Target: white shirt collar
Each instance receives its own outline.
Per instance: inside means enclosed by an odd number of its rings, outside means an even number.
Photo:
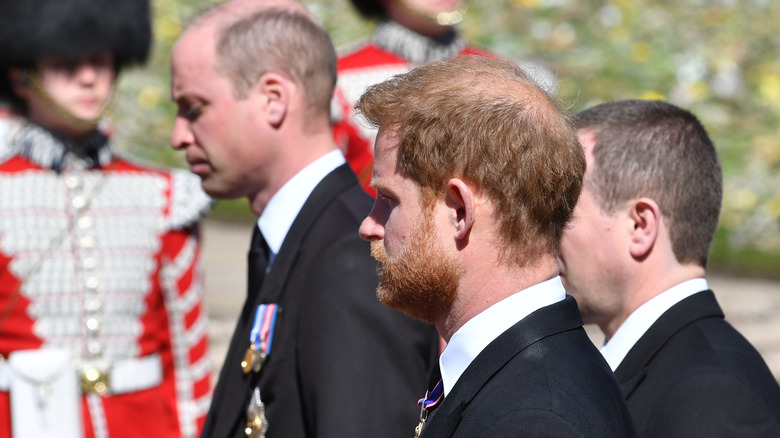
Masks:
[[[615,371],[630,350],[663,313],[682,300],[696,293],[710,289],[705,278],[698,278],[683,282],[667,290],[648,301],[635,310],[618,329],[612,337],[600,350],[613,371]]]
[[[304,204],[315,188],[328,174],[346,162],[340,150],[334,150],[316,160],[300,171],[283,185],[272,197],[258,220],[258,226],[270,249],[269,260],[270,265],[278,253],[291,226]]]
[[[565,290],[559,276],[518,292],[496,303],[465,323],[451,338],[439,360],[445,396],[449,393],[468,366],[486,346],[505,331],[534,311],[565,299]]]

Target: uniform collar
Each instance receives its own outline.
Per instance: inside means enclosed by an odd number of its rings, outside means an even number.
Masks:
[[[94,130],[85,137],[77,141],[58,135],[28,121],[22,125],[9,142],[9,152],[14,155],[20,155],[42,167],[54,170],[59,173],[65,170],[78,170],[99,168],[110,164],[113,158],[109,138],[98,130]]]
[[[417,33],[397,23],[390,21],[386,21],[379,24],[373,36],[373,42],[382,48],[396,54],[413,63],[422,63],[447,59],[456,56],[466,48],[466,41],[453,29],[440,39],[433,39]]]

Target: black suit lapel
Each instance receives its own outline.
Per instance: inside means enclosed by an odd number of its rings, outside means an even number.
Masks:
[[[624,398],[627,399],[632,395],[634,391],[642,382],[646,376],[646,368],[642,368],[642,369],[632,376],[624,381],[619,381],[621,392]]]
[[[211,437],[226,437],[240,425],[242,431],[249,394],[258,380],[258,376],[244,374],[240,368],[240,363],[249,345],[249,335],[257,306],[266,303],[279,303],[288,277],[298,255],[302,242],[322,211],[342,192],[355,184],[355,176],[346,164],[337,168],[325,177],[316,187],[305,203],[292,225],[270,269],[258,289],[253,294],[251,288],[248,292],[247,298],[237,323],[223,367],[221,371],[204,431],[211,431]],[[250,276],[248,282],[250,287],[258,282]]]
[[[628,398],[644,379],[646,372],[646,368],[661,348],[679,331],[686,326],[702,318],[717,317],[723,318],[724,314],[718,304],[712,291],[703,291],[690,296],[666,310],[628,352],[626,356],[615,371],[615,374],[625,398]]]
[[[327,175],[315,188],[301,209],[287,234],[261,289],[261,294],[266,303],[274,303],[279,302],[286,282],[300,252],[300,247],[314,224],[320,216],[322,211],[338,196],[347,189],[354,186],[355,179],[354,172],[345,164],[340,166]]]
[[[538,309],[508,329],[486,347],[466,369],[450,393],[444,399],[440,407],[431,414],[423,436],[451,436],[458,425],[463,411],[489,380],[515,356],[534,343],[546,337],[583,326],[576,302],[571,296],[567,296],[563,301]]]
[[[253,230],[252,239],[247,259],[247,277],[248,281],[247,286],[247,292],[248,300],[253,301],[255,294],[258,293],[267,272],[268,265],[269,249],[258,227],[256,225]]]
[[[239,423],[244,421],[246,397],[241,397],[250,385],[250,376],[243,373],[240,367],[240,363],[249,345],[249,336],[260,291],[249,289],[248,295],[238,319],[218,381],[217,387],[214,393],[206,425],[204,427],[204,437],[228,437],[232,431],[237,429]]]

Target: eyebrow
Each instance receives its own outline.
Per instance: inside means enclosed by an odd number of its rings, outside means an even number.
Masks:
[[[376,177],[377,176],[372,175],[372,178],[370,183],[370,187],[371,187],[379,191],[379,190],[392,194],[394,193],[393,190],[386,185],[381,182],[381,178],[379,181]]]
[[[399,194],[394,190],[386,185],[385,185],[380,182],[376,182],[376,180],[372,178],[370,185],[373,188],[379,193],[386,197],[396,198],[395,199],[399,198]]]

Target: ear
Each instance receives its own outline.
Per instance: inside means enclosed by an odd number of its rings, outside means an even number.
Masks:
[[[18,97],[25,100],[29,98],[30,94],[30,82],[31,80],[28,72],[15,67],[8,69],[8,78],[13,91]]]
[[[453,178],[448,181],[445,199],[446,204],[451,210],[454,218],[455,230],[454,238],[459,241],[463,241],[468,238],[471,229],[475,218],[475,200],[472,191],[465,182],[457,178]]]
[[[643,259],[650,254],[659,235],[659,230],[661,223],[661,212],[656,202],[648,198],[640,198],[632,202],[629,211],[629,217],[633,224],[633,230],[630,237],[629,248],[630,253],[634,258]]]
[[[293,84],[289,79],[282,75],[273,72],[269,72],[262,75],[255,88],[255,92],[260,94],[260,101],[264,106],[264,111],[267,117],[268,122],[275,128],[280,127],[288,114]]]

